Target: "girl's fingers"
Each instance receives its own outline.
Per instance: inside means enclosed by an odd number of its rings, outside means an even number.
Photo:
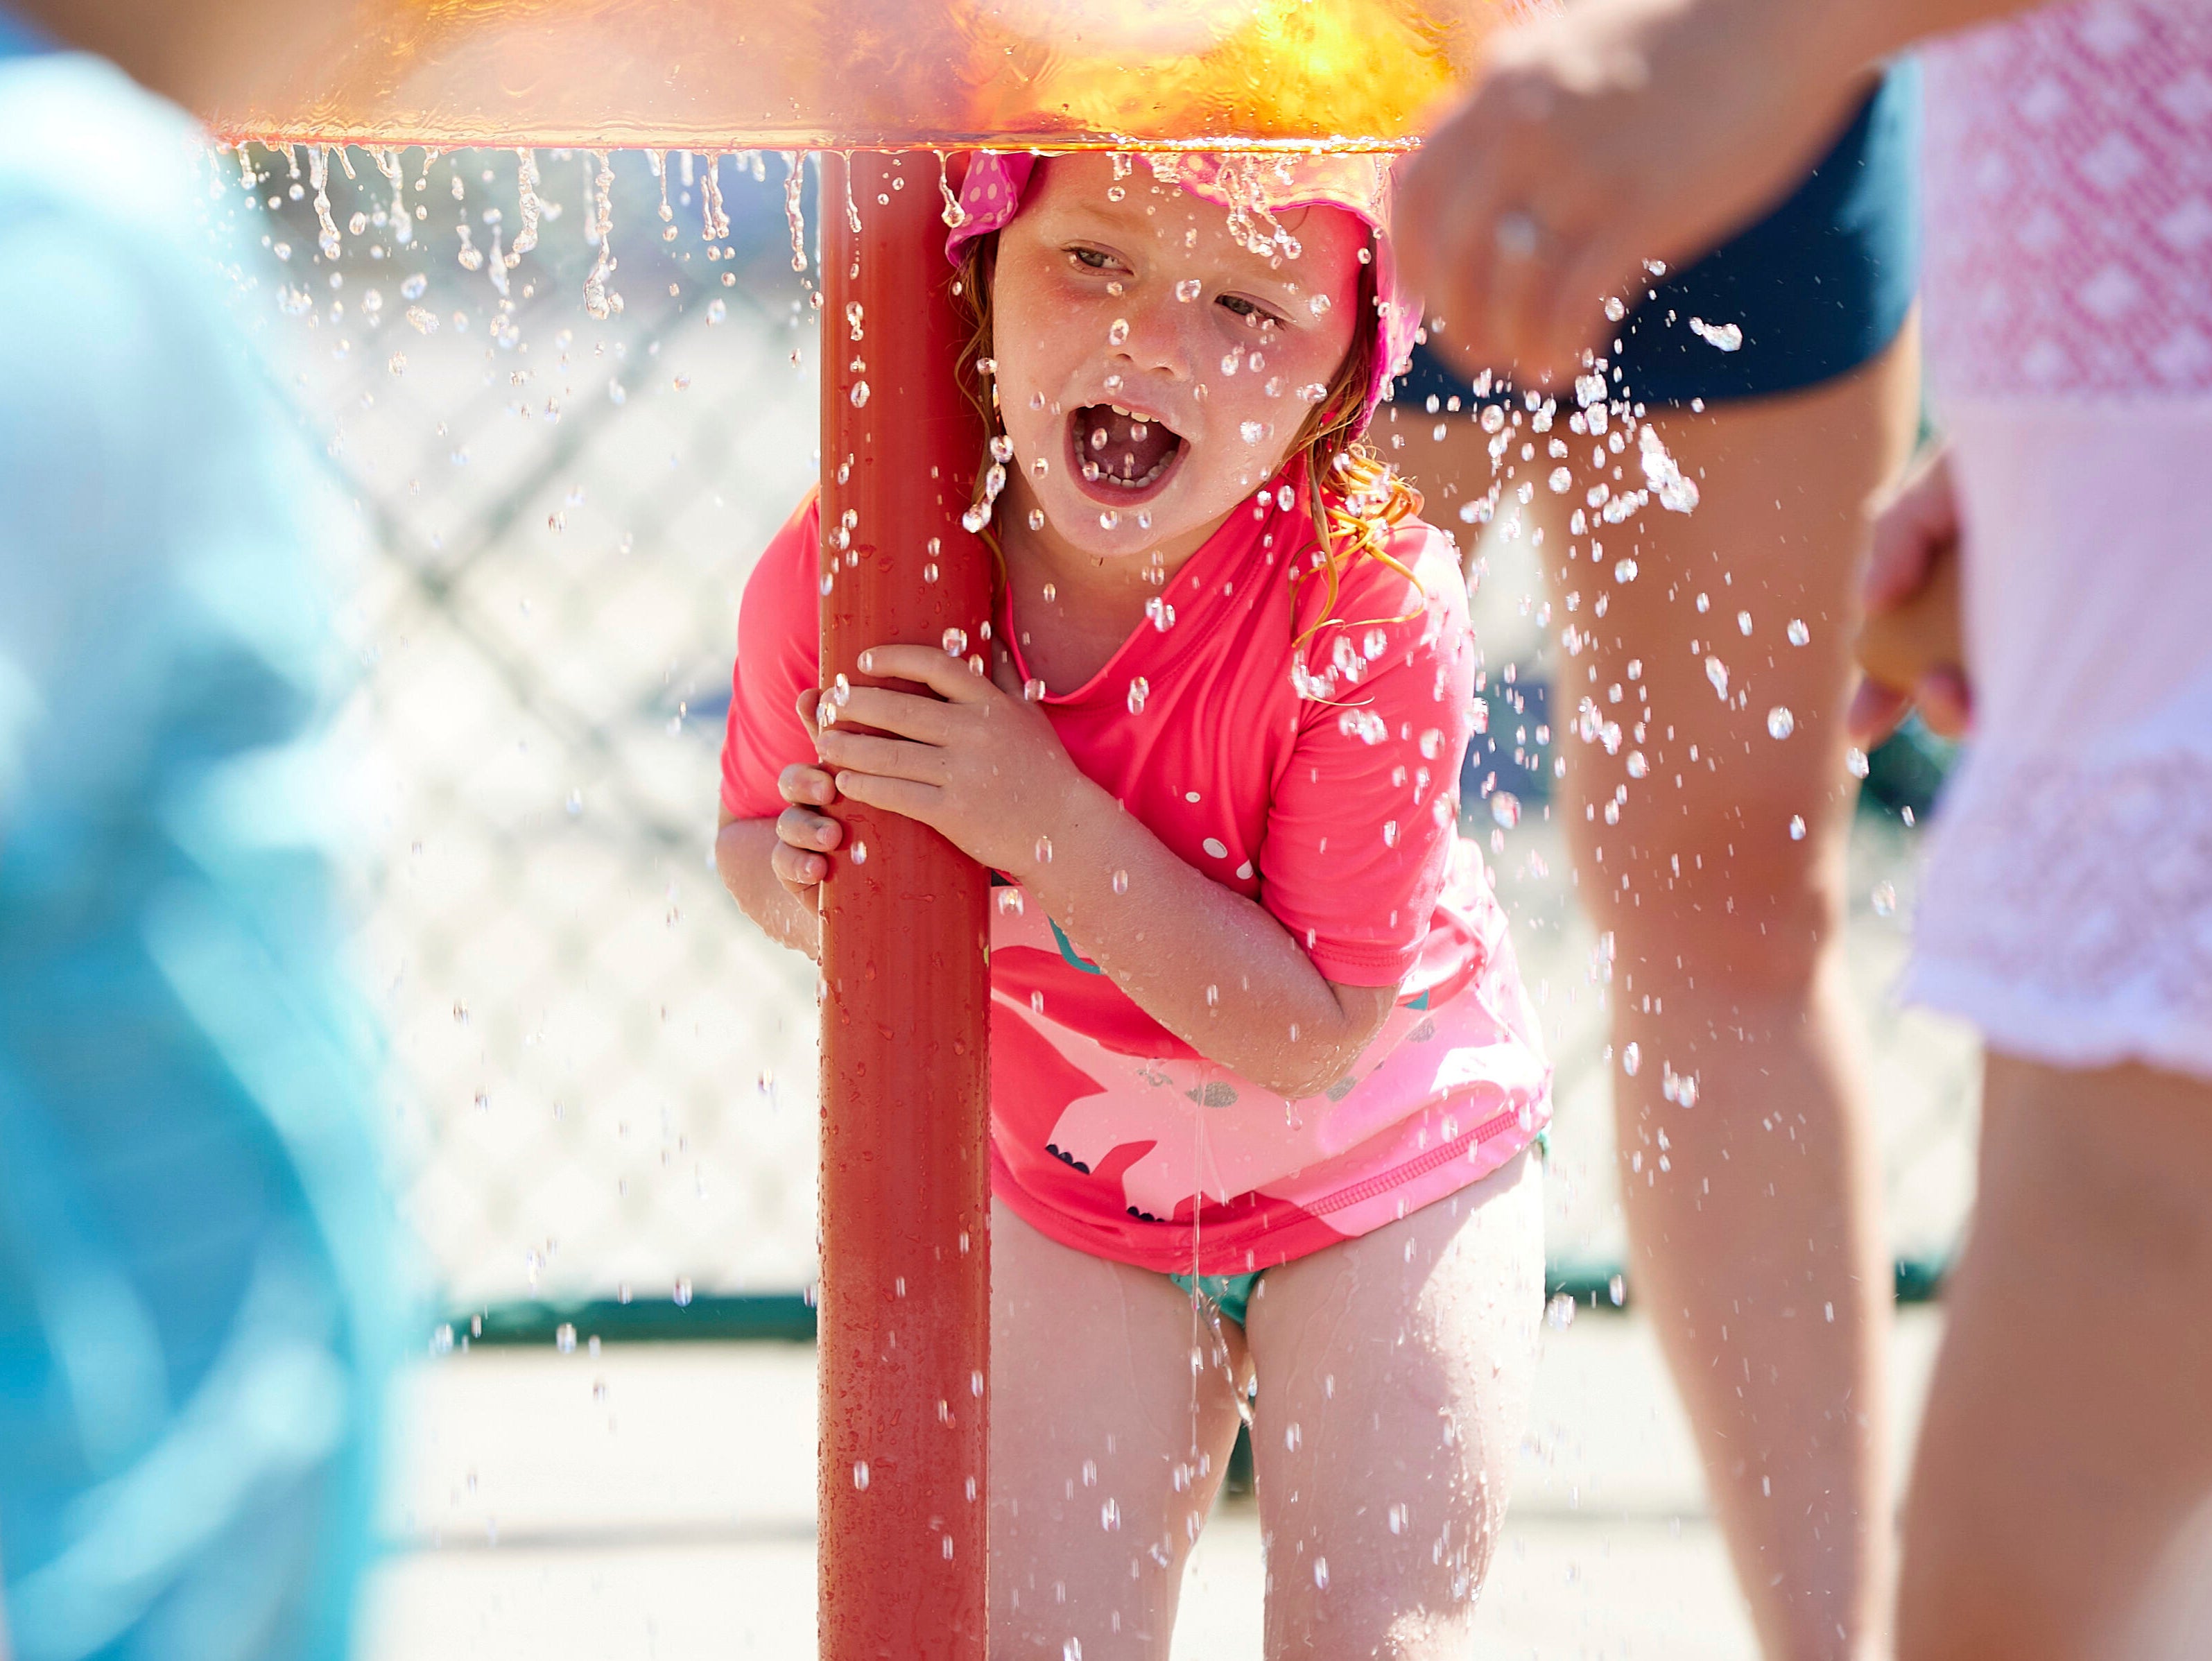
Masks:
[[[804,806],[827,806],[834,802],[836,794],[834,782],[830,773],[822,768],[794,764],[783,769],[778,777],[778,793],[786,802]]]
[[[817,749],[823,739],[847,727],[871,728],[926,744],[940,745],[950,740],[957,717],[944,700],[881,688],[854,687],[846,702],[836,709],[836,725],[824,727],[817,735]],[[957,672],[965,677],[970,672],[962,666]]]
[[[796,705],[799,716],[810,738],[813,737],[818,727],[818,707],[823,694],[819,689],[809,688],[804,690],[799,694]]]
[[[883,645],[862,652],[858,664],[864,673],[885,678],[918,682],[952,703],[975,703],[987,701],[998,694],[987,678],[970,667],[966,657],[956,657],[938,648],[921,645]]]
[[[817,745],[825,763],[842,771],[848,769],[866,775],[940,785],[945,778],[947,762],[945,751],[930,745],[831,729],[823,732]]]
[[[934,826],[946,793],[936,786],[910,780],[854,772],[840,772],[836,777],[840,790],[851,800],[866,806],[893,812]]]
[[[775,823],[779,843],[804,850],[833,850],[842,843],[843,834],[842,824],[832,818],[796,806],[785,809]]]
[[[821,855],[810,853],[779,843],[771,853],[771,867],[773,873],[787,889],[803,897],[828,875],[829,861]]]

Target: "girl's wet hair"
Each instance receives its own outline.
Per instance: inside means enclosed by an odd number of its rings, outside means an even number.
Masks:
[[[1290,449],[1302,457],[1306,505],[1320,540],[1320,562],[1294,574],[1294,581],[1321,574],[1328,594],[1319,620],[1299,634],[1300,645],[1326,627],[1404,621],[1400,618],[1348,620],[1335,614],[1341,580],[1358,558],[1373,558],[1422,589],[1417,575],[1388,551],[1390,537],[1398,526],[1419,513],[1424,499],[1364,439],[1365,401],[1373,380],[1374,356],[1382,347],[1371,260],[1359,266],[1359,301],[1352,342],[1322,395],[1309,411]],[[1001,433],[994,367],[992,277],[1000,234],[994,232],[964,244],[952,281],[953,301],[969,326],[957,360],[961,386],[993,437]],[[1003,582],[1005,563],[994,529],[987,524],[981,532]],[[987,441],[970,499],[981,500],[983,478],[993,463]]]

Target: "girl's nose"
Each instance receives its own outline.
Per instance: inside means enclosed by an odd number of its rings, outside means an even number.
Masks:
[[[1139,374],[1164,374],[1176,380],[1188,380],[1198,361],[1197,332],[1200,323],[1198,303],[1179,300],[1171,283],[1148,283],[1138,303],[1124,313],[1128,332],[1118,350]]]

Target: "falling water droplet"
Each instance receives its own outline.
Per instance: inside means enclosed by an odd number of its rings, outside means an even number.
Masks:
[[[1723,702],[1728,697],[1729,672],[1726,666],[1716,657],[1708,655],[1705,660],[1704,666],[1707,678]]]
[[[1875,915],[1887,918],[1896,911],[1897,898],[1893,885],[1885,880],[1875,885],[1870,894],[1870,901]]]
[[[676,1281],[673,1291],[673,1301],[678,1307],[688,1307],[693,1300],[693,1284],[687,1276]]]
[[[870,1467],[866,1460],[855,1461],[852,1468],[852,1478],[855,1490],[865,1491],[868,1488],[871,1479]]]
[[[1547,1323],[1554,1330],[1564,1330],[1571,1325],[1575,1318],[1577,1309],[1575,1299],[1569,1293],[1562,1292],[1553,1298],[1547,1305]]]
[[[1766,726],[1771,737],[1778,740],[1789,738],[1794,731],[1795,723],[1793,713],[1785,706],[1776,706],[1769,710],[1766,719]]]
[[[964,630],[956,627],[945,630],[941,642],[943,648],[948,655],[957,658],[965,654],[968,648],[968,636]]]
[[[1517,825],[1521,811],[1518,797],[1511,793],[1501,790],[1493,792],[1490,800],[1491,815],[1498,826],[1510,830]]]
[[[1846,770],[1854,778],[1861,780],[1867,778],[1870,770],[1870,764],[1866,751],[1852,745],[1846,752]]]
[[[1640,1048],[1635,1042],[1630,1042],[1623,1046],[1621,1052],[1621,1063],[1625,1075],[1634,1077],[1640,1068]]]
[[[1316,1556],[1313,1569],[1313,1577],[1316,1589],[1325,1591],[1328,1587],[1329,1581],[1328,1564],[1325,1557]]]
[[[1802,815],[1793,815],[1789,823],[1789,836],[1793,842],[1803,840],[1807,833],[1807,824]]]
[[[1143,677],[1135,677],[1129,683],[1127,694],[1127,707],[1129,713],[1133,715],[1143,713],[1149,693],[1148,681]]]
[[[1788,624],[1786,631],[1787,637],[1792,645],[1802,647],[1808,643],[1810,636],[1809,629],[1802,619],[1792,618]]]

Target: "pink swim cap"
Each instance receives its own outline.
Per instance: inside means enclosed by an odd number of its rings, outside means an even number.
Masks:
[[[1255,240],[1268,234],[1273,215],[1294,209],[1328,204],[1351,212],[1370,228],[1378,325],[1373,373],[1357,430],[1363,434],[1395,374],[1404,372],[1421,316],[1419,301],[1401,286],[1389,232],[1394,179],[1390,156],[1381,155],[1253,154],[1214,152],[1145,152],[1141,156],[1157,178],[1247,216]],[[963,220],[947,236],[946,254],[957,265],[967,243],[1000,229],[1015,216],[1041,158],[1032,153],[972,152],[958,198]]]

